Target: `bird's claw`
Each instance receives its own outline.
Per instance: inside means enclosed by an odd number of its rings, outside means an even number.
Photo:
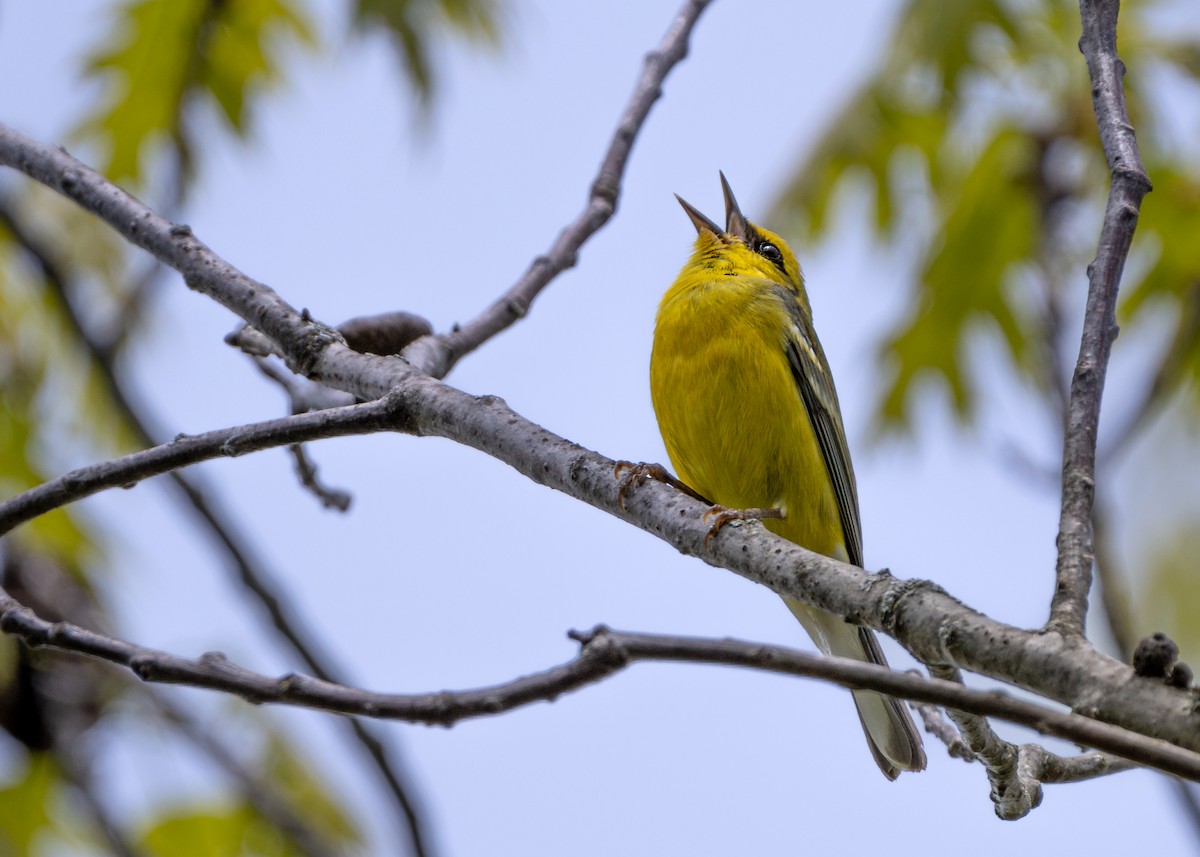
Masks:
[[[625,510],[625,502],[628,491],[635,487],[639,487],[649,479],[654,479],[658,481],[679,486],[678,482],[659,464],[641,462],[637,463],[626,461],[618,461],[614,468],[614,477],[620,480],[617,498],[618,504],[621,510]]]
[[[653,463],[636,463],[625,461],[618,461],[614,468],[614,476],[620,480],[618,492],[618,503],[621,509],[625,510],[625,499],[630,488],[641,486],[649,479],[667,484],[701,502],[711,506],[712,502],[675,477],[661,465]]]
[[[736,521],[752,520],[759,521],[766,519],[781,519],[785,516],[780,508],[763,508],[733,509],[718,505],[714,505],[703,515],[705,522],[712,518],[712,523],[709,530],[704,539],[704,548],[708,549],[711,541],[726,524]]]

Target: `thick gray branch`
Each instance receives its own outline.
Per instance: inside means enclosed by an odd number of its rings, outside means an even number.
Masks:
[[[1055,589],[1047,627],[1065,634],[1084,633],[1094,554],[1091,514],[1094,497],[1097,434],[1102,393],[1112,344],[1117,332],[1115,308],[1120,280],[1137,222],[1141,200],[1151,188],[1126,111],[1122,82],[1124,67],[1117,55],[1116,36],[1119,0],[1080,0],[1083,33],[1079,45],[1087,61],[1100,136],[1112,177],[1112,181],[1097,254],[1088,268],[1089,285],[1080,350],[1071,385],[1063,452],[1062,496]]]

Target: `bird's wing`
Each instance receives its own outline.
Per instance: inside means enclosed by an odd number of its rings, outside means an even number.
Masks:
[[[790,367],[819,445],[829,478],[834,489],[849,561],[856,566],[863,566],[861,524],[856,483],[850,459],[837,395],[827,361],[810,319],[792,292],[779,286],[779,294],[791,320],[785,346]]]

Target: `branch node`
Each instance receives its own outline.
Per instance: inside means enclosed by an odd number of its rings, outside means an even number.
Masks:
[[[619,176],[602,172],[591,186],[590,193],[594,205],[601,208],[609,215],[614,211],[619,194]],[[625,141],[631,141],[633,137],[632,131],[623,128],[619,130],[619,134]]]
[[[579,643],[583,647],[587,647],[595,638],[611,633],[611,628],[604,624],[597,624],[592,629],[584,631],[576,629],[572,629],[567,632],[568,638]]]
[[[147,654],[139,654],[131,658],[128,663],[129,668],[142,682],[150,682],[155,681],[160,674],[156,658]]]
[[[231,662],[223,652],[213,650],[205,652],[198,659],[201,664],[207,667],[222,671],[226,670],[231,666]]]
[[[518,319],[524,318],[528,313],[530,308],[530,304],[528,300],[521,296],[514,296],[509,299],[507,306],[509,313]]]

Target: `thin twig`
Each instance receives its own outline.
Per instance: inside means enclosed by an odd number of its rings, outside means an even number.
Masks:
[[[181,435],[171,442],[100,463],[79,468],[0,503],[0,535],[47,512],[113,487],[130,487],[147,478],[172,472],[179,468],[220,457],[234,457],[258,450],[322,438],[369,433],[398,428],[397,397],[387,397],[363,404],[278,418],[244,426],[216,430],[197,435]]]
[[[275,382],[284,390],[288,397],[291,413],[295,414],[344,406],[354,404],[357,400],[355,396],[297,376],[279,366],[268,357],[260,355],[252,355],[254,364],[261,373]],[[227,342],[237,338],[237,334],[231,334],[225,338]],[[253,330],[247,327],[242,330]]]
[[[690,35],[699,17],[712,0],[686,0],[669,27],[658,47],[647,55],[633,94],[623,112],[596,177],[592,183],[588,200],[581,214],[562,231],[545,255],[537,257],[519,280],[477,317],[448,334],[420,339],[404,351],[406,358],[425,373],[438,378],[444,378],[460,359],[526,315],[537,296],[557,275],[576,264],[579,251],[585,242],[611,219],[617,207],[624,172],[634,143],[652,107],[662,94],[662,86],[669,72],[686,57]]]
[[[290,444],[288,450],[293,459],[294,466],[302,486],[319,500],[324,508],[347,512],[352,502],[352,495],[345,490],[329,487],[321,481],[316,464],[308,454],[304,444]]]
[[[320,500],[324,508],[333,508],[346,513],[352,502],[352,495],[346,491],[328,487],[320,480],[318,470],[302,442],[289,445],[289,453],[293,456],[294,465],[302,486]],[[292,415],[320,409],[310,407],[308,402],[302,401],[304,397],[299,378],[280,368],[268,358],[254,357],[252,362],[260,372],[280,385],[288,395]],[[318,389],[333,393],[326,388],[307,382],[304,390]]]
[[[920,717],[925,731],[939,740],[946,746],[947,752],[949,756],[968,762],[975,762],[975,757],[955,726],[944,718],[941,708],[935,705],[923,703],[911,704]]]
[[[1079,0],[1083,34],[1079,43],[1088,65],[1100,138],[1113,177],[1096,257],[1088,267],[1089,284],[1079,356],[1072,380],[1063,454],[1062,498],[1055,588],[1047,628],[1068,635],[1084,634],[1094,549],[1091,519],[1095,481],[1096,440],[1102,393],[1112,344],[1117,332],[1115,308],[1120,279],[1136,227],[1141,199],[1152,188],[1141,159],[1125,106],[1122,82],[1124,66],[1117,56],[1116,37],[1119,0]]]
[[[1005,821],[1022,818],[1039,805],[1042,797],[1040,780],[1024,777],[1018,766],[1019,754],[1016,746],[1005,741],[996,734],[984,716],[949,707],[947,714],[954,723],[973,756],[984,765],[991,787],[991,796],[997,816]],[[961,673],[956,667],[931,667],[931,674],[943,680],[959,684],[963,682]]]
[[[1059,756],[1036,744],[1015,745],[1003,740],[994,732],[985,716],[949,706],[947,714],[958,728],[957,735],[965,745],[969,755],[983,764],[991,786],[991,796],[997,816],[1003,820],[1019,820],[1042,803],[1042,784],[1058,784],[1082,781],[1121,772],[1134,766],[1127,760],[1103,753],[1086,753],[1070,757]],[[937,678],[960,685],[964,682],[961,673],[952,667],[932,667],[929,672]],[[956,745],[948,740],[952,753]]]
[[[1171,782],[1172,790],[1177,797],[1194,833],[1200,830],[1200,798],[1197,794],[1193,784],[1185,780],[1176,779]]]

